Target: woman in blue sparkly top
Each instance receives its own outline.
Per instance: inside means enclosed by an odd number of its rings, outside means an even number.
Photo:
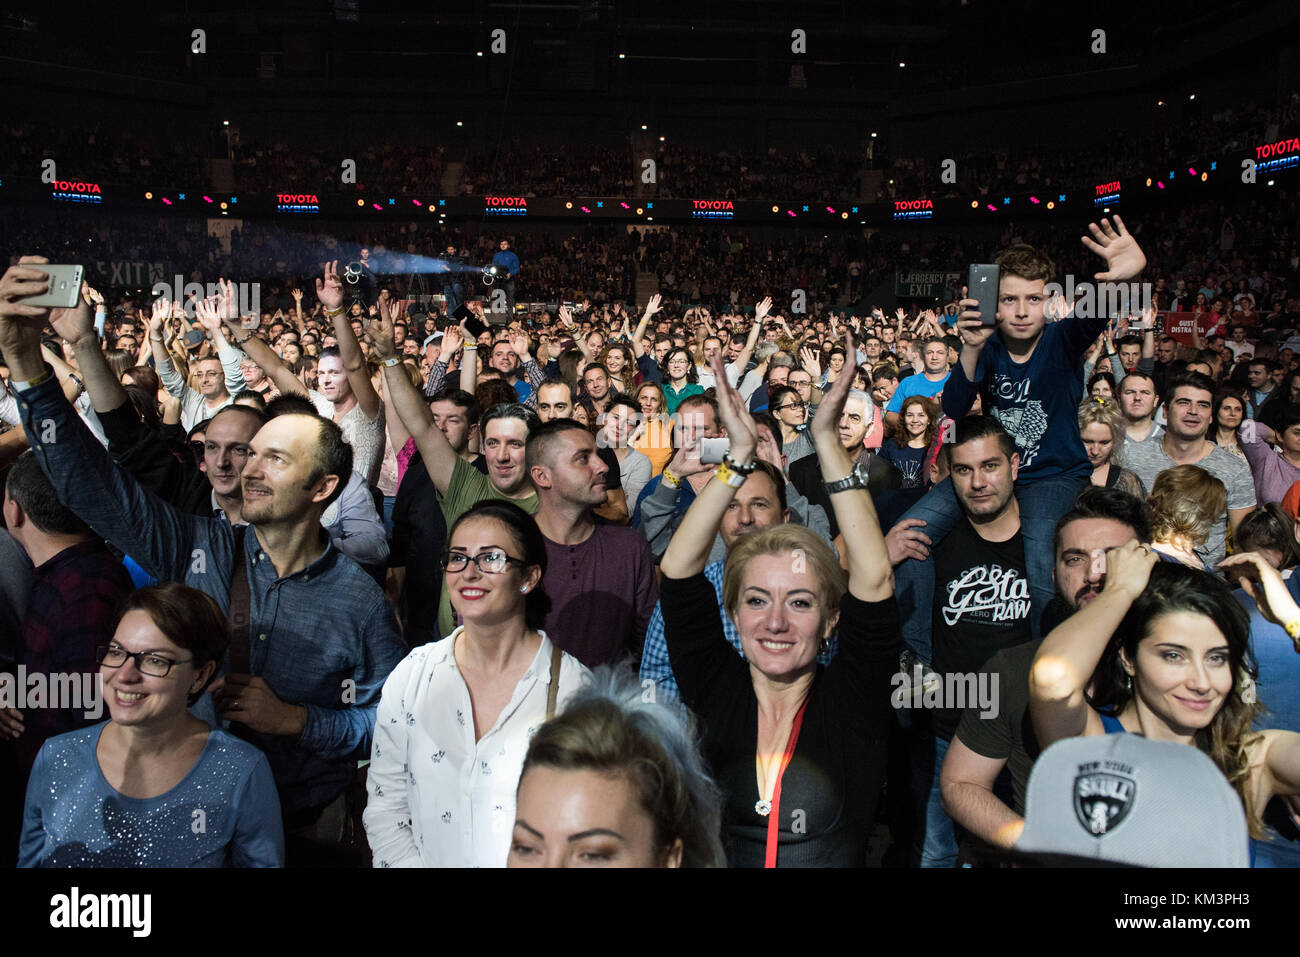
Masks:
[[[28,786],[18,864],[25,867],[170,867],[283,866],[284,852],[278,796],[266,758],[258,749],[220,730],[214,730],[187,711],[211,681],[229,642],[226,619],[212,598],[194,589],[175,583],[139,589],[127,601],[111,642],[100,651],[102,693],[107,697],[110,721],[49,739],[39,752]]]

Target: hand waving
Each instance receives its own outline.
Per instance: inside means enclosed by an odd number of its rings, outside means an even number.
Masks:
[[[1133,236],[1126,229],[1120,217],[1115,214],[1113,227],[1109,219],[1103,218],[1100,224],[1088,224],[1092,237],[1085,236],[1081,238],[1086,247],[1106,260],[1108,270],[1094,274],[1096,279],[1104,281],[1124,281],[1135,277],[1141,273],[1146,264],[1146,257]]]
[[[323,278],[315,281],[316,294],[318,299],[326,309],[332,311],[341,307],[343,300],[343,286],[337,270],[338,261],[334,260],[325,264]]]

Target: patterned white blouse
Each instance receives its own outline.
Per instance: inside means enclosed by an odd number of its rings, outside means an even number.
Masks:
[[[414,649],[387,678],[377,710],[364,823],[376,867],[505,867],[515,818],[517,784],[530,738],[545,720],[553,645],[543,632],[540,649],[492,728],[476,743],[470,693],[454,659],[454,643],[464,629],[459,628],[446,639]],[[579,687],[589,670],[567,653],[562,656],[557,712]]]

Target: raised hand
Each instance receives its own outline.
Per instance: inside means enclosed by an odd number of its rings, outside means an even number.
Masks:
[[[332,311],[341,308],[344,296],[342,282],[339,276],[337,268],[338,262],[334,260],[325,264],[323,278],[315,279],[316,296],[326,310]]]
[[[512,333],[510,339],[511,346],[521,363],[527,362],[531,356],[531,343],[528,335],[524,332]]]
[[[567,329],[573,329],[574,323],[572,313],[566,305],[561,304],[558,309],[558,317],[562,325]],[[653,299],[658,297],[651,297]]]
[[[1096,279],[1104,281],[1123,281],[1136,277],[1146,266],[1146,257],[1135,239],[1126,229],[1120,217],[1115,214],[1113,227],[1109,219],[1103,218],[1100,224],[1088,224],[1092,237],[1085,236],[1080,238],[1086,247],[1106,260],[1108,270],[1094,274]]]
[[[56,333],[67,343],[74,346],[81,341],[97,341],[97,334],[95,330],[93,316],[89,306],[83,297],[74,307],[64,309],[60,308],[51,309],[49,320]]]
[[[719,419],[730,441],[730,454],[733,460],[741,466],[751,461],[757,445],[757,425],[749,413],[744,400],[728,380],[721,354],[714,354],[711,364],[716,383],[716,397],[719,410]]]
[[[82,288],[82,296],[90,305],[103,306],[104,302],[103,295],[83,281]]]
[[[963,308],[956,326],[964,345],[976,348],[982,348],[994,332],[996,327],[983,325],[978,300],[966,298],[967,287],[963,286],[962,291],[963,297],[958,304]]]
[[[817,354],[813,349],[806,347],[801,349],[799,355],[802,367],[814,380],[820,380],[821,373],[821,369]]]
[[[386,308],[382,310],[377,310],[377,314],[369,317],[365,328],[377,356],[382,361],[396,356],[396,347],[394,341],[394,323],[388,314],[390,310]]]
[[[1258,552],[1248,552],[1231,556],[1221,562],[1219,567],[1229,572],[1229,579],[1239,575],[1238,581],[1242,589],[1255,603],[1264,618],[1287,629],[1298,653],[1300,650],[1300,610],[1279,573]]]
[[[195,315],[200,325],[214,335],[220,331],[221,317],[218,302],[218,296],[206,299],[194,299]]]
[[[768,296],[755,305],[755,321],[761,323],[767,316],[770,313],[773,303],[772,297]]]
[[[1148,545],[1141,544],[1135,539],[1122,546],[1111,549],[1094,558],[1094,573],[1099,572],[1106,577],[1103,591],[1117,591],[1125,593],[1131,602],[1147,587],[1151,570],[1159,561],[1159,555]]]
[[[845,406],[858,363],[856,346],[851,332],[845,332],[845,361],[831,388],[827,391],[814,416],[809,428],[814,438],[838,442],[839,422]]]
[[[643,318],[648,319],[652,317],[661,310],[661,296],[656,293],[649,298],[644,311]],[[563,313],[567,312],[566,308],[561,305],[561,319],[565,319]]]
[[[152,313],[149,323],[149,329],[150,335],[162,335],[164,326],[171,314],[172,310],[172,303],[163,297],[154,301],[152,307]]]
[[[296,303],[301,304],[304,295],[301,289],[295,288],[291,290],[291,294]]]
[[[456,326],[448,326],[444,331],[441,346],[440,356],[446,364],[450,365],[452,359],[460,349],[464,341],[460,328]]]

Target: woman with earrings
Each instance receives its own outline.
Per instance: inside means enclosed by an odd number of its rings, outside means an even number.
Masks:
[[[109,721],[48,739],[40,751],[29,781],[18,863],[20,867],[276,867],[284,865],[284,842],[279,800],[267,758],[255,747],[207,724],[187,711],[210,683],[230,641],[226,617],[211,597],[179,583],[142,588],[128,597],[110,643],[98,650],[100,687],[111,717]]]
[[[715,357],[714,364],[721,421],[732,443],[713,480],[698,494],[662,559],[661,605],[669,654],[683,701],[701,718],[704,729],[702,749],[723,793],[723,840],[731,867],[863,866],[884,774],[888,735],[895,719],[890,700],[901,644],[901,628],[884,537],[871,498],[839,439],[838,426],[852,382],[855,362],[851,357],[819,407],[811,428],[828,493],[847,547],[847,574],[822,538],[800,525],[780,524],[744,535],[729,551],[723,575],[722,604],[737,626],[745,658],[738,656],[724,634],[718,597],[703,573],[717,531],[747,476],[755,470],[756,425]],[[838,626],[838,655],[823,668],[816,658]],[[849,335],[845,356],[857,356]]]
[[[1038,650],[1030,674],[1030,713],[1042,749],[1065,737],[1128,732],[1198,747],[1218,765],[1243,801],[1252,839],[1262,836],[1261,814],[1272,797],[1300,794],[1300,733],[1276,730],[1254,731],[1252,725],[1260,710],[1250,657],[1248,617],[1226,584],[1215,576],[1177,563],[1161,562],[1152,547],[1134,541],[1098,556],[1105,582],[1100,595],[1049,633]],[[1249,552],[1226,559],[1220,567],[1235,566],[1244,588],[1267,619],[1283,626],[1294,641],[1300,641],[1300,611],[1277,572],[1260,555]]]
[[[531,734],[578,688],[588,670],[552,643],[540,628],[551,605],[541,585],[547,562],[545,541],[533,518],[512,502],[480,501],[453,524],[442,564],[451,601],[463,624],[443,640],[416,648],[387,678],[377,710],[364,823],[375,866],[505,867],[515,818],[515,794]]]

